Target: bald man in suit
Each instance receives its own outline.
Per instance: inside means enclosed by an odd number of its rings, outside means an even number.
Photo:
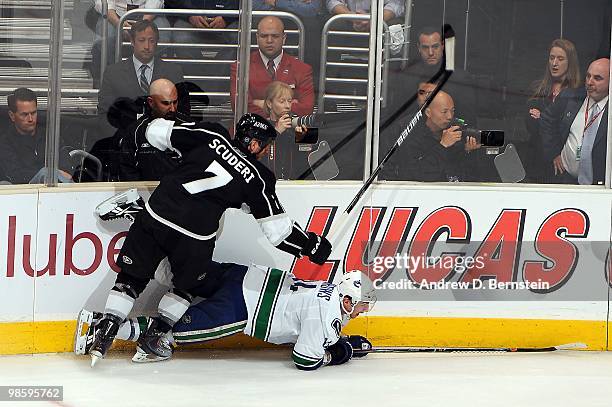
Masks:
[[[557,183],[596,185],[603,185],[605,181],[607,139],[608,95],[610,60],[606,57],[594,61],[590,64],[586,75],[584,88],[563,90],[549,107],[542,112],[540,123],[540,135],[542,140],[545,157],[553,168],[555,176],[552,182]]]
[[[264,18],[258,23],[257,36],[258,50],[251,53],[248,90],[248,112],[265,115],[263,108],[266,88],[273,81],[280,81],[288,84],[294,90],[291,112],[300,115],[312,114],[314,105],[314,90],[311,66],[283,52],[283,47],[286,37],[282,21],[276,17],[269,16]],[[231,86],[230,90],[232,103],[232,107],[235,108],[236,94],[236,87],[241,85],[241,90],[245,88],[244,84],[236,84],[237,66],[235,62],[231,67]]]

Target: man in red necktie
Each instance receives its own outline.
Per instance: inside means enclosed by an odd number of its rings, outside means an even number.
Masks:
[[[286,38],[282,21],[276,17],[268,16],[259,21],[257,35],[258,50],[251,53],[248,90],[248,111],[263,115],[265,114],[263,110],[266,87],[275,80],[287,83],[294,91],[294,98],[292,102],[292,112],[301,115],[312,114],[314,105],[314,91],[311,66],[283,52],[283,48]],[[231,67],[231,94],[232,106],[235,107],[236,89],[239,85],[244,90],[245,84],[236,84],[237,72],[237,66],[235,62]]]

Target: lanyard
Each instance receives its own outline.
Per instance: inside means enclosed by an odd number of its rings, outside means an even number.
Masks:
[[[589,107],[589,102],[590,98],[588,98],[587,101],[587,105],[585,111],[584,127],[582,137],[581,145],[577,146],[576,157],[576,161],[580,161],[581,156],[582,144],[584,140],[584,135],[587,129],[596,121],[603,111],[603,109],[601,110],[595,115],[587,122],[588,118],[588,114],[590,109],[591,108],[596,104],[594,104]]]
[[[588,99],[587,100],[587,107],[586,105],[584,124],[583,136],[586,131],[598,118],[602,113],[603,109],[601,110],[595,115],[587,122],[590,109],[595,105],[595,103],[589,107],[589,102],[590,98]]]

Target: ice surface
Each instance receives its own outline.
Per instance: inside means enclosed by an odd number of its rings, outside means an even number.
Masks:
[[[60,403],[42,402],[0,403],[0,405],[33,406],[108,406],[112,407],[151,406],[200,406],[231,407],[235,406],[384,407],[396,406],[451,407],[509,406],[516,407],[578,406],[583,407],[612,406],[612,352],[557,351],[548,353],[482,354],[463,353],[443,354],[372,354],[362,359],[355,359],[342,366],[325,367],[313,372],[299,371],[294,367],[288,350],[226,351],[213,350],[179,351],[171,361],[146,364],[130,363],[131,353],[112,353],[92,370],[89,357],[77,357],[71,354],[54,354],[0,357],[0,385],[64,385],[64,401]]]

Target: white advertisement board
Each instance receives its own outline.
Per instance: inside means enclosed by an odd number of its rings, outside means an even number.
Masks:
[[[415,186],[377,185],[355,209],[325,266],[315,267],[305,259],[296,260],[270,246],[251,216],[232,209],[226,214],[215,254],[217,260],[268,265],[292,270],[302,278],[332,279],[342,270],[361,269],[385,286],[373,315],[412,316],[506,317],[607,320],[607,284],[606,266],[609,241],[611,204],[609,195],[602,192],[589,193],[587,200],[582,192],[555,190],[422,185]],[[129,225],[128,221],[102,222],[93,217],[94,206],[117,191],[98,191],[44,190],[36,201],[36,194],[0,195],[0,242],[4,247],[1,258],[3,306],[0,317],[3,321],[19,321],[34,313],[37,321],[72,320],[81,307],[101,308],[114,279],[115,259]],[[359,184],[314,185],[279,184],[278,194],[287,212],[305,228],[319,233],[325,232],[357,191]],[[480,289],[462,290],[459,286],[429,287],[422,285],[439,281],[450,284],[476,280],[515,283],[531,281],[549,284],[513,290],[499,289]],[[485,267],[457,267],[457,257],[481,257]],[[437,258],[438,264],[425,264],[428,258]]]

